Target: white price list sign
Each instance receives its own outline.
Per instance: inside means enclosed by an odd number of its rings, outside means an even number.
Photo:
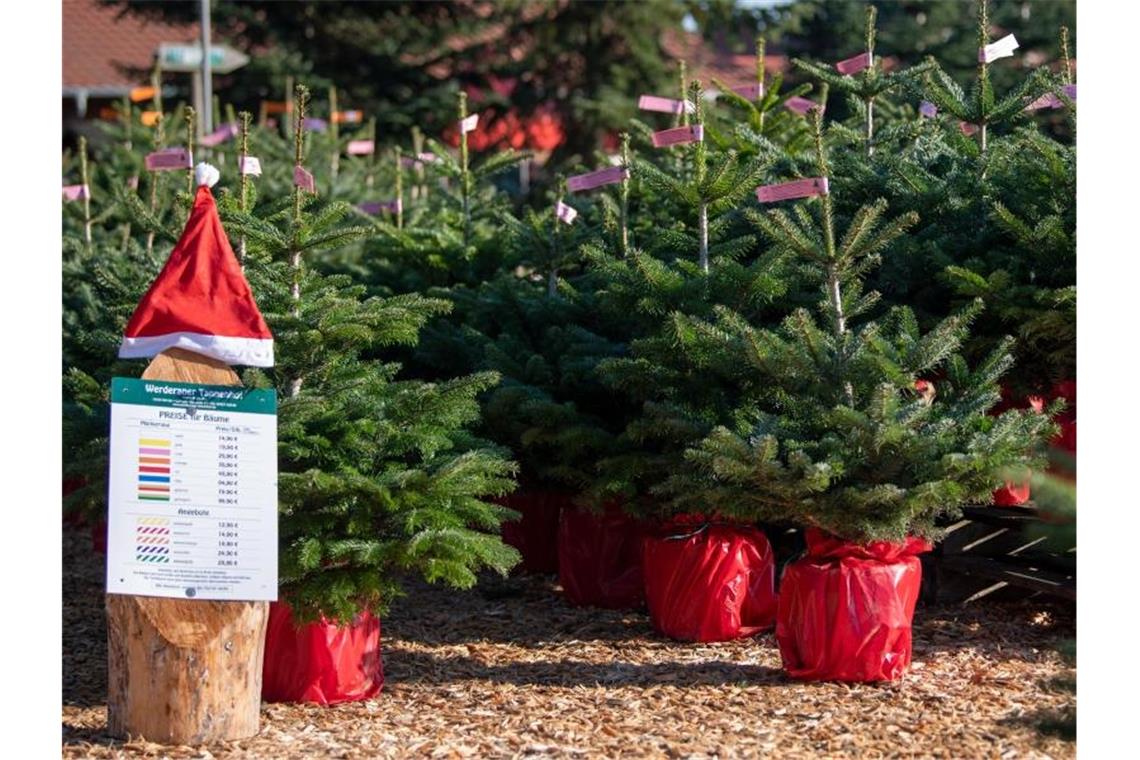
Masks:
[[[107,574],[107,593],[219,600],[275,600],[277,596],[277,474],[276,395],[273,390],[116,378],[112,379]]]

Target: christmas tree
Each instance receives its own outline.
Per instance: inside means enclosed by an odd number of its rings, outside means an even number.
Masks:
[[[772,244],[806,265],[815,275],[822,297],[816,308],[792,310],[778,327],[756,324],[733,309],[718,306],[712,319],[688,319],[693,334],[702,338],[694,350],[733,357],[740,397],[732,424],[719,426],[685,454],[691,467],[666,481],[657,489],[679,505],[747,519],[777,520],[813,526],[847,540],[900,539],[911,533],[934,535],[936,518],[972,501],[985,502],[1007,468],[1041,465],[1040,443],[1055,428],[1045,415],[1013,410],[996,417],[985,414],[999,399],[997,381],[1013,365],[1006,340],[972,369],[958,352],[980,307],[974,304],[923,332],[909,308],[896,306],[877,318],[871,315],[879,294],[862,290],[863,277],[918,219],[911,213],[884,222],[886,203],[867,204],[850,217],[842,235],[837,235],[833,198],[824,192],[818,200],[750,216]],[[817,174],[830,176],[820,112],[814,112]]]
[[[325,276],[308,262],[321,252],[369,236],[369,227],[343,224],[352,207],[337,201],[315,203],[313,195],[296,186],[289,201],[257,205],[244,213],[231,198],[222,210],[247,242],[246,272],[276,340],[278,362],[272,369],[246,371],[246,385],[276,388],[280,394],[279,423],[280,572],[282,593],[303,619],[321,613],[333,619],[348,620],[363,607],[379,612],[399,594],[398,574],[408,569],[461,588],[473,585],[480,567],[506,573],[518,556],[498,539],[498,524],[514,514],[487,500],[512,490],[514,464],[466,429],[480,414],[475,398],[498,380],[490,371],[437,383],[398,379],[400,365],[372,358],[387,347],[414,344],[425,322],[448,309],[448,303],[413,293],[386,298],[364,297],[364,288],[342,275]],[[308,90],[298,87],[295,132],[295,165],[304,166],[304,122]]]
[[[587,247],[587,257],[596,279],[599,307],[611,322],[621,325],[620,337],[627,346],[625,355],[604,360],[597,365],[600,378],[614,392],[624,397],[632,415],[617,442],[618,450],[598,463],[598,478],[592,489],[598,499],[617,496],[634,509],[646,509],[650,489],[681,465],[684,450],[722,421],[735,402],[735,389],[718,383],[711,368],[721,357],[701,352],[694,343],[693,320],[710,316],[718,305],[727,304],[755,318],[762,318],[775,299],[786,293],[789,282],[777,257],[757,256],[755,236],[748,228],[738,206],[762,177],[765,163],[761,158],[707,146],[699,139],[690,146],[673,148],[663,162],[680,161],[679,171],[670,174],[647,159],[634,161],[634,173],[647,193],[640,206],[655,207],[654,218],[667,219],[652,233],[641,233],[625,255],[599,246]],[[689,100],[695,105],[690,127],[706,129],[701,84],[692,83]]]

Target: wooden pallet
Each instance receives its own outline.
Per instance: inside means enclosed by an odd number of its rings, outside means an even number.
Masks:
[[[984,598],[988,600],[1012,600],[1045,595],[1076,601],[1076,548],[1059,552],[1044,546],[1045,539],[1030,536],[1027,528],[1041,521],[1037,511],[1031,504],[1020,507],[977,506],[964,509],[962,519],[947,525],[945,538],[932,553],[924,558],[923,599],[928,602],[971,602]]]

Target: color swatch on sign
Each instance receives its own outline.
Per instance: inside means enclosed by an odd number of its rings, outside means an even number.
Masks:
[[[141,517],[136,520],[135,548],[137,561],[152,563],[169,563],[170,523],[168,518]]]
[[[171,464],[171,443],[170,439],[146,438],[139,438],[137,485],[138,499],[146,501],[170,501]]]

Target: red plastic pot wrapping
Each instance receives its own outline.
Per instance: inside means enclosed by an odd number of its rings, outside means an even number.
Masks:
[[[504,542],[516,548],[523,557],[517,569],[523,572],[543,574],[554,574],[558,572],[558,529],[560,512],[563,506],[570,507],[570,501],[567,495],[555,492],[535,491],[525,491],[511,494],[503,499],[503,505],[521,513],[521,519],[501,524],[501,534]]]
[[[696,530],[679,525],[667,526],[656,534],[646,536],[643,545],[643,566],[646,600],[653,626],[666,636],[683,641],[714,642],[749,636],[774,625],[777,602],[775,592],[775,563],[772,549],[765,535],[756,527],[710,524]]]
[[[287,602],[273,602],[270,606],[266,637],[263,675],[262,698],[270,702],[305,702],[327,705],[371,698],[381,691],[384,679],[380,650],[380,620],[367,612],[360,614],[352,625],[340,626],[322,620],[297,627]]]
[[[1026,481],[1020,484],[1015,483],[1007,480],[1005,485],[997,489],[993,492],[993,504],[996,506],[1017,506],[1025,504],[1030,499],[1030,482]]]
[[[641,563],[641,541],[643,533],[641,524],[612,506],[600,515],[569,506],[561,510],[558,537],[558,563],[559,579],[568,602],[577,606],[591,606],[615,609],[639,607],[645,599]]]
[[[806,555],[787,566],[780,584],[776,636],[786,674],[796,679],[866,682],[895,680],[905,674],[911,659],[911,625],[921,583],[921,564],[917,555],[932,548],[926,541],[913,538],[901,543],[884,542],[856,545],[808,529]]]

